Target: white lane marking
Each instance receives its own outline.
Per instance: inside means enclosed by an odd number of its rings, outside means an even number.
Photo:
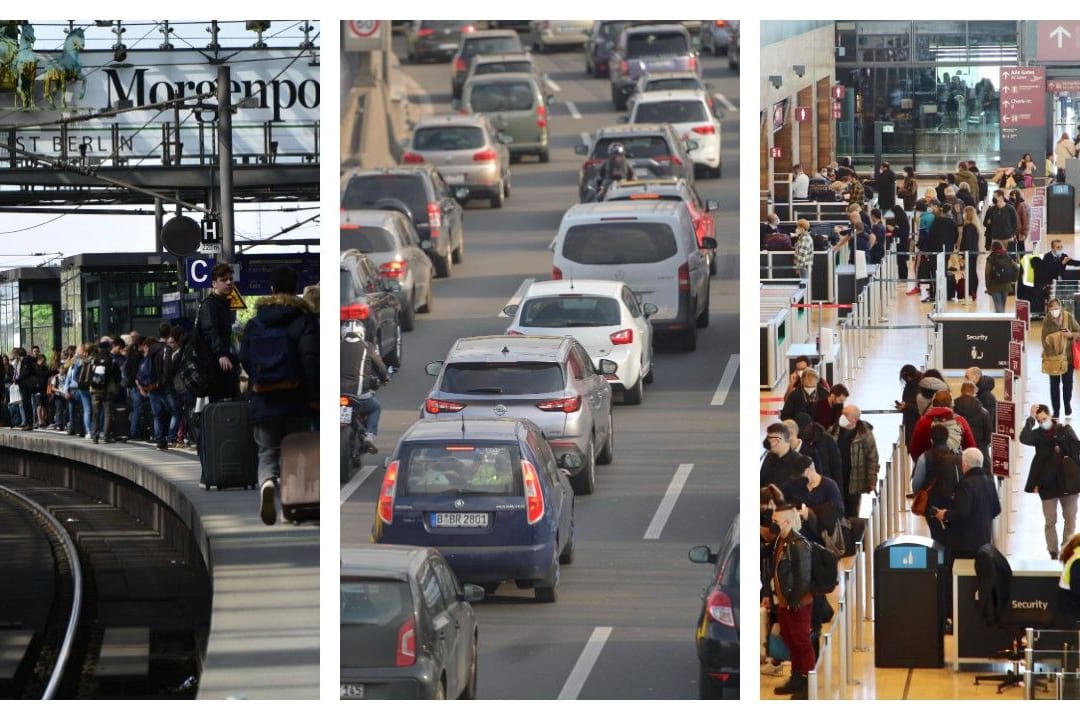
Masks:
[[[572,101],[566,101],[565,104],[573,119],[581,119],[581,115],[576,106]]]
[[[581,132],[580,135],[583,144],[587,146],[587,147],[591,145],[590,140],[590,135],[586,132]]]
[[[728,100],[724,94],[720,93],[715,93],[714,96],[715,99],[725,106],[726,109],[733,112],[737,111],[737,107]]]
[[[355,491],[359,489],[375,469],[375,465],[369,465],[362,468],[358,474],[344,486],[340,489],[340,504],[344,504],[351,496]]]
[[[653,518],[644,535],[644,540],[658,539],[670,515],[688,477],[693,468],[693,464],[680,464],[677,469],[667,490]]]
[[[500,309],[496,316],[498,318],[506,318],[510,317],[504,313],[502,308],[512,304],[520,304],[522,298],[534,281],[532,278],[528,278],[523,281],[514,294]]]
[[[740,358],[739,354],[731,355],[723,373],[719,384],[710,404],[712,406],[722,406],[724,404],[738,368]]]
[[[612,627],[599,626],[594,629],[557,698],[559,700],[573,700],[578,698],[588,677],[612,631]]]
[[[546,72],[541,76],[550,90],[555,93],[561,92],[561,87],[553,80],[550,77]]]

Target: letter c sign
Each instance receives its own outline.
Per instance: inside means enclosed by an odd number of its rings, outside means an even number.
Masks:
[[[186,281],[189,288],[196,289],[203,289],[211,287],[211,272],[217,261],[213,258],[194,256],[185,258],[186,270]]]

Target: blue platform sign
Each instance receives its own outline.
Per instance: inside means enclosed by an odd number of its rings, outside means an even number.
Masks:
[[[919,546],[907,545],[909,546],[893,546],[889,548],[889,569],[896,570],[923,570],[927,569],[927,548]]]
[[[185,273],[186,283],[189,288],[196,289],[205,289],[211,287],[211,271],[216,263],[216,259],[212,257],[200,256],[190,256],[185,258]]]
[[[269,254],[247,255],[238,257],[237,262],[242,271],[236,285],[243,295],[271,295],[270,281],[274,269],[281,266],[290,267],[298,273],[298,294],[307,286],[319,283],[319,253],[290,253],[288,254]]]

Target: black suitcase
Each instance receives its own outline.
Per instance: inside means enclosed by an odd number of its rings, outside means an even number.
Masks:
[[[243,400],[210,403],[203,409],[200,421],[201,429],[198,447],[201,469],[201,482],[208,491],[212,485],[222,489],[232,487],[255,488],[257,483],[257,451],[248,417],[248,402]]]

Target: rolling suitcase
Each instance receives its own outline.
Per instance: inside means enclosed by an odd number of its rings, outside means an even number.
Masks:
[[[319,519],[320,479],[319,434],[312,432],[299,432],[286,435],[282,441],[280,451],[280,502],[284,519],[294,523]]]
[[[232,487],[255,488],[257,480],[257,452],[248,418],[248,404],[246,400],[209,403],[202,412],[201,431],[198,446],[201,469],[201,482],[208,491],[212,485],[220,489]]]

